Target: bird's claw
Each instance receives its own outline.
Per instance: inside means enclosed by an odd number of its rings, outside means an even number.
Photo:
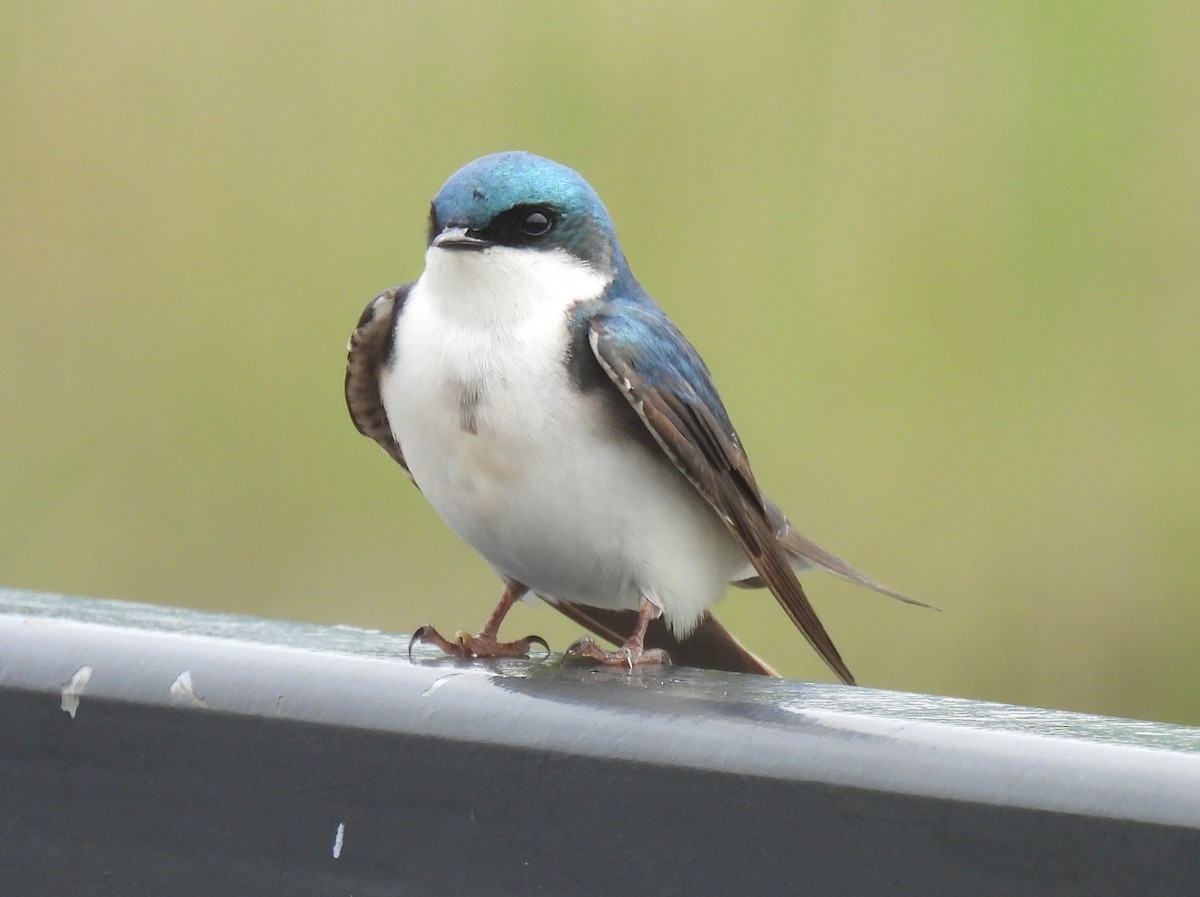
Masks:
[[[548,655],[551,650],[549,645],[542,637],[535,635],[528,635],[523,640],[526,644],[526,655],[528,652],[528,648],[534,644],[541,646]]]
[[[636,643],[627,643],[615,651],[608,651],[602,648],[590,637],[585,636],[572,643],[564,652],[563,658],[564,663],[568,657],[578,657],[592,660],[607,666],[626,666],[631,672],[636,666],[649,665],[666,665],[672,663],[666,651],[659,649],[647,649]]]
[[[414,644],[425,643],[433,645],[449,655],[464,657],[468,656],[464,653],[461,643],[447,641],[432,625],[423,625],[414,631],[410,639],[407,650],[408,658],[412,660],[412,652]]]
[[[445,638],[431,625],[420,626],[413,634],[408,645],[408,656],[411,661],[413,644],[424,643],[433,645],[448,655],[466,659],[475,658],[528,657],[530,645],[539,644],[548,654],[550,650],[548,643],[541,636],[533,635],[511,642],[500,642],[494,636],[481,633],[473,636],[464,631],[457,632],[453,641]]]

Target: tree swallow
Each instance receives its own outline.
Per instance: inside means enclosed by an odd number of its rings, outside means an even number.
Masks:
[[[478,158],[452,175],[431,202],[424,270],[418,279],[380,294],[368,305],[350,339],[345,390],[353,423],[401,465],[448,526],[487,561],[506,584],[499,603],[479,634],[446,639],[427,625],[413,636],[462,657],[524,656],[539,637],[499,642],[499,626],[514,602],[532,592],[620,648],[609,652],[585,637],[567,651],[606,664],[681,663],[769,674],[770,668],[738,643],[708,612],[730,585],[769,588],[792,621],[835,674],[848,685],[855,681],[809,602],[795,572],[816,567],[904,602],[920,603],[868,577],[800,535],[758,486],[736,432],[700,356],[636,281],[621,250],[610,216],[593,188],[572,169],[526,152],[504,152]]]

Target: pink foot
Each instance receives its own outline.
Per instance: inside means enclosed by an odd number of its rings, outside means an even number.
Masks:
[[[451,656],[468,658],[527,657],[531,644],[538,644],[548,652],[549,647],[545,640],[535,634],[512,642],[500,642],[493,636],[482,632],[473,636],[463,631],[456,633],[454,641],[447,640],[432,626],[427,625],[421,627],[414,632],[409,644],[409,652],[410,660],[413,645],[419,643],[432,644]]]
[[[632,670],[635,666],[646,665],[665,665],[671,663],[669,655],[661,649],[646,649],[638,642],[630,641],[615,651],[604,650],[590,637],[582,637],[569,646],[564,653],[564,657],[578,657],[590,659],[605,665],[625,666]]]

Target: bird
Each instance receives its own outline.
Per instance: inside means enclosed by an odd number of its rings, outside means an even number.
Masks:
[[[451,175],[430,203],[423,270],[417,280],[386,290],[369,302],[349,340],[344,394],[352,422],[400,465],[443,521],[495,571],[503,582],[502,596],[481,630],[449,639],[427,624],[413,632],[413,640],[462,658],[527,656],[533,644],[550,649],[538,635],[501,642],[499,627],[515,601],[537,596],[618,648],[609,651],[587,635],[566,648],[566,656],[629,668],[670,662],[773,676],[775,671],[724,628],[710,611],[730,586],[768,589],[829,669],[846,685],[856,682],[805,593],[796,573],[816,568],[909,604],[928,606],[865,575],[800,534],[757,484],[746,453],[701,356],[635,279],[603,202],[585,178],[567,166],[525,151],[505,151],[479,157]]]

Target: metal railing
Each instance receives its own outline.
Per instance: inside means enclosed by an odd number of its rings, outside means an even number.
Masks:
[[[0,590],[0,895],[507,895],[511,894],[662,895],[1200,895],[1200,729],[926,696],[670,668],[629,672],[560,664],[556,658],[464,664],[419,650],[410,663],[405,636]]]

